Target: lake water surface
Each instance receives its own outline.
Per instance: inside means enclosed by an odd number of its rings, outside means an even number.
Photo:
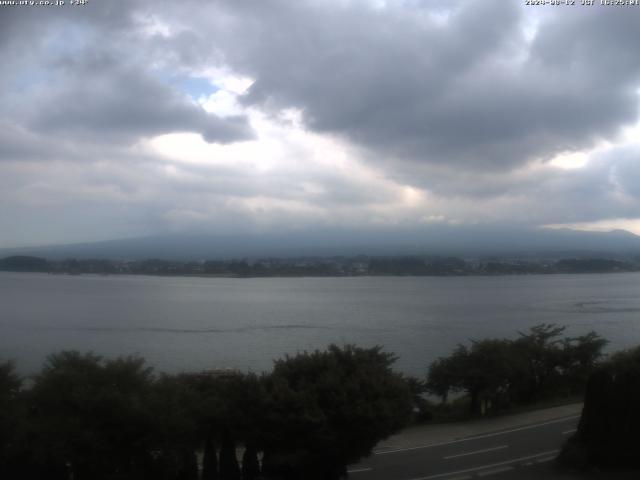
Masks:
[[[170,372],[228,367],[256,371],[268,370],[273,359],[299,350],[323,348],[332,343],[353,343],[363,346],[382,345],[399,356],[397,368],[409,374],[423,375],[430,361],[451,351],[457,343],[488,337],[515,337],[518,331],[545,321],[568,326],[567,334],[576,335],[595,330],[610,341],[609,351],[640,344],[640,273],[616,274],[477,277],[391,277],[238,279],[128,276],[76,276],[0,273],[0,359],[14,358],[23,374],[38,370],[47,354],[64,349],[90,350],[108,357],[140,353],[157,369]]]

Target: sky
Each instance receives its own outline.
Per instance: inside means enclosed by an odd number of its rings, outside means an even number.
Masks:
[[[88,0],[85,5],[43,6],[0,6],[0,247],[81,242],[172,233],[248,234],[326,229],[384,230],[463,225],[530,227],[566,227],[591,230],[625,229],[640,234],[640,119],[638,115],[640,84],[640,7],[623,6],[527,6],[521,0],[286,0],[146,1]]]

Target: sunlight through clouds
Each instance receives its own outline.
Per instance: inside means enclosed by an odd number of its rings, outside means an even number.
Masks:
[[[575,169],[584,167],[587,163],[589,159],[589,154],[584,152],[573,152],[571,153],[563,153],[558,155],[551,159],[549,163],[554,166],[564,169]]]
[[[356,230],[371,225],[410,228],[426,224],[503,225],[535,227],[550,225],[636,229],[640,211],[640,129],[638,114],[640,67],[634,47],[640,39],[636,19],[617,8],[528,9],[516,2],[480,0],[422,1],[336,0],[301,2],[198,2],[197,15],[182,3],[139,1],[124,10],[96,1],[87,9],[56,9],[46,16],[29,9],[7,9],[0,18],[0,53],[6,73],[0,80],[0,106],[6,114],[0,123],[0,201],[8,211],[21,212],[19,223],[6,216],[0,226],[5,244],[87,238],[86,222],[126,204],[128,214],[110,226],[105,222],[100,234],[113,239],[134,232],[160,235],[164,231],[219,230],[231,232],[254,225],[277,232],[304,225],[348,225]],[[55,227],[30,240],[43,217],[34,204],[58,206],[49,222]]]

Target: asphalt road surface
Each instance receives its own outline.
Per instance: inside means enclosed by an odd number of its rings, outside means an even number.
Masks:
[[[496,480],[528,478],[535,472],[541,472],[541,478],[548,477],[542,473],[543,465],[554,461],[562,445],[575,430],[579,419],[579,414],[538,423],[445,442],[378,451],[361,463],[349,468],[350,479],[358,480],[466,480],[496,476]]]

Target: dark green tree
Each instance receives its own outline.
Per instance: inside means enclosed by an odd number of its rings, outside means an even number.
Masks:
[[[220,480],[240,480],[241,474],[236,455],[236,444],[230,432],[227,429],[223,434],[220,453]]]
[[[242,459],[242,480],[255,480],[259,477],[260,473],[260,468],[258,458],[258,452],[256,447],[252,444],[248,444],[245,448]]]
[[[561,459],[576,466],[640,467],[640,443],[637,438],[640,427],[640,363],[640,347],[615,354],[609,361],[601,365],[589,378],[586,390],[583,410],[577,432],[566,444],[561,455]]]
[[[410,419],[412,408],[412,394],[404,378],[390,369],[396,357],[382,351],[381,347],[365,349],[349,345],[341,348],[332,344],[326,351],[304,352],[275,362],[273,373],[266,381],[271,404],[265,430],[263,467],[263,475],[267,476],[277,474],[284,478],[333,480],[346,476],[346,466],[366,456],[379,441],[403,427]]]
[[[198,434],[204,444],[203,475],[207,478],[215,478],[218,466],[220,479],[225,475],[236,476],[237,459],[232,463],[230,455],[225,457],[230,452],[225,446],[232,443],[242,445],[258,445],[262,434],[267,394],[260,378],[253,374],[245,374],[238,372],[214,372],[187,375],[188,385],[197,396],[197,416]],[[221,445],[220,458],[219,464],[215,456],[215,444]],[[223,465],[223,456],[228,464]]]
[[[514,343],[516,355],[513,360],[517,363],[518,373],[517,377],[518,383],[516,387],[519,400],[523,402],[530,402],[539,400],[547,388],[552,388],[557,385],[556,381],[561,372],[560,368],[565,357],[562,346],[563,342],[561,336],[567,327],[544,323],[532,327],[528,333],[519,332],[520,336]]]
[[[569,394],[583,392],[589,376],[594,370],[598,363],[603,357],[603,350],[608,342],[596,333],[592,331],[585,335],[564,339],[562,345],[562,358],[561,362],[562,376],[562,382]]]
[[[207,434],[205,440],[203,456],[203,461],[202,480],[219,480],[218,469],[218,463],[216,445],[213,434]]]
[[[198,471],[197,458],[195,452],[186,450],[182,452],[182,457],[180,463],[179,470],[177,476],[177,480],[199,480]]]
[[[449,357],[440,357],[430,365],[427,378],[427,388],[432,394],[440,396],[445,402],[450,392],[463,392],[469,397],[471,414],[479,414],[490,408],[497,409],[508,407],[511,403],[527,403],[536,401],[543,397],[568,395],[582,392],[588,376],[602,356],[602,350],[607,342],[594,332],[576,338],[560,337],[566,328],[550,324],[543,324],[532,327],[527,333],[521,333],[517,340],[491,339],[472,341],[470,346],[458,345]]]
[[[193,388],[192,375],[187,374],[173,375],[162,374],[154,383],[148,403],[148,409],[154,420],[149,432],[148,450],[154,452],[154,460],[155,470],[161,474],[160,478],[170,480],[191,475],[193,462],[193,455],[204,442],[201,425],[201,395]]]
[[[152,420],[146,408],[146,401],[152,381],[151,371],[140,358],[128,357],[106,362],[96,355],[65,351],[49,357],[41,373],[35,377],[34,386],[29,396],[33,411],[31,419],[37,440],[36,446],[41,456],[45,454],[56,462],[69,466],[74,479],[131,478],[139,477],[147,462],[147,450],[146,445]]]
[[[480,414],[487,410],[507,401],[510,387],[510,380],[513,374],[511,366],[512,344],[506,340],[484,340],[472,342],[469,348],[460,344],[454,351],[450,357],[441,358],[431,364],[428,375],[428,387],[431,392],[440,396],[445,400],[450,391],[455,392],[465,392],[470,397],[470,414]]]
[[[463,369],[467,361],[468,349],[460,344],[449,357],[441,357],[431,363],[428,370],[426,386],[428,391],[432,394],[440,397],[443,403],[447,401],[451,392],[458,391],[463,388],[461,385],[461,380],[463,373]]]
[[[0,259],[0,270],[24,272],[45,272],[49,270],[49,263],[43,258],[28,256],[13,256]]]
[[[23,433],[25,426],[24,412],[21,406],[20,398],[22,379],[16,374],[14,363],[7,361],[0,364],[0,478],[17,478],[18,472],[25,468],[23,456],[22,445],[25,441]]]

